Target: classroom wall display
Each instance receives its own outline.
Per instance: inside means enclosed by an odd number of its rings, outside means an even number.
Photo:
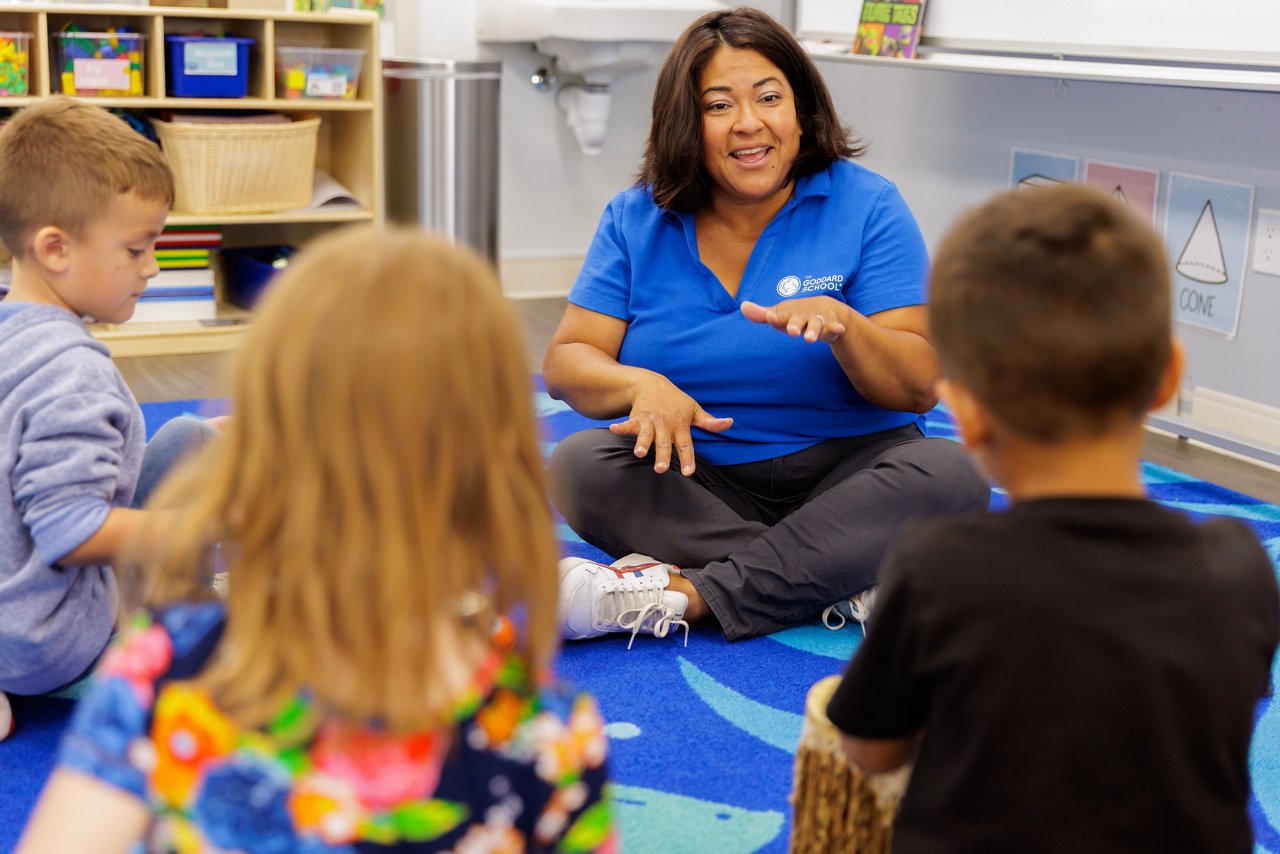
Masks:
[[[1280,171],[1276,166],[1276,134],[1258,129],[1275,127],[1276,93],[1101,82],[1072,83],[1068,95],[1056,94],[1050,79],[1012,75],[922,70],[928,60],[889,62],[816,58],[842,116],[874,143],[860,162],[896,183],[919,222],[927,244],[935,250],[957,216],[1010,184],[1010,147],[1070,154],[1153,169],[1160,173],[1156,230],[1163,236],[1171,170],[1253,185],[1255,221],[1248,242],[1257,242],[1257,208],[1280,210]],[[1181,414],[1210,430],[1240,435],[1250,422],[1255,440],[1280,445],[1280,402],[1280,386],[1274,370],[1258,370],[1280,360],[1280,280],[1247,270],[1241,285],[1244,297],[1235,337],[1178,323],[1188,353]],[[1262,849],[1280,854],[1280,791],[1277,787],[1269,840]],[[925,44],[934,36],[935,12],[946,9],[949,0],[927,0]],[[1065,0],[1031,3],[1020,4],[1027,17],[1040,17],[1042,8],[1068,6]],[[1219,14],[1218,5],[1211,15],[1185,16],[1188,29]],[[1229,400],[1224,406],[1206,404],[1209,390]],[[855,17],[858,4],[828,0]],[[1269,18],[1280,19],[1280,2],[1268,0]],[[1117,15],[1129,16],[1129,5],[1111,2]],[[1069,10],[1057,14],[1065,27],[1074,20]],[[1014,17],[1008,29],[1025,19]],[[1253,38],[1247,27],[1239,35]]]
[[[1213,331],[1230,338],[1235,336],[1239,321],[1249,233],[1251,227],[1254,186],[1173,172],[1168,177],[1165,240],[1173,275],[1174,316],[1179,322]]]
[[[1013,148],[1011,153],[1010,170],[1010,187],[1015,189],[1075,182],[1077,178],[1079,159],[1073,156],[1025,149]]]
[[[1084,184],[1100,189],[1126,204],[1155,227],[1156,223],[1156,207],[1159,183],[1159,171],[1093,160],[1087,160],[1085,164]]]

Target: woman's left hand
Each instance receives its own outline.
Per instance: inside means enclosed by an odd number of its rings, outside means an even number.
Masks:
[[[847,331],[846,314],[851,310],[848,305],[826,296],[815,296],[784,301],[768,308],[745,300],[741,305],[742,314],[750,321],[768,325],[793,337],[801,337],[808,342],[834,343]]]
[[[928,339],[926,314],[924,305],[905,306],[865,316],[846,304],[828,296],[816,296],[783,301],[770,307],[743,301],[741,311],[749,321],[768,325],[793,337],[803,337],[804,341],[826,343],[854,388],[868,401],[883,408],[897,411],[924,412],[938,403],[935,386],[940,373],[937,357]]]

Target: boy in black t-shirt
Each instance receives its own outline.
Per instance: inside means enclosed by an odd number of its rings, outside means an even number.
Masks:
[[[1248,752],[1256,704],[1265,691],[1280,629],[1280,595],[1271,562],[1251,531],[1239,521],[1218,518],[1198,524],[1147,499],[1138,472],[1144,413],[1167,402],[1178,388],[1183,350],[1172,338],[1169,271],[1160,239],[1122,205],[1091,189],[1070,186],[1005,193],[963,217],[940,248],[931,282],[930,329],[944,368],[942,391],[967,447],[1008,492],[1013,506],[1005,513],[917,523],[887,556],[870,630],[827,709],[853,761],[869,771],[886,771],[914,758],[914,769],[895,828],[895,852],[1250,852]]]

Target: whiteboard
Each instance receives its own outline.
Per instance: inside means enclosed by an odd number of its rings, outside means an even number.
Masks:
[[[984,44],[994,49],[1035,49],[1134,57],[1163,56],[1235,59],[1280,63],[1276,34],[1280,32],[1280,2],[1269,0],[1133,0],[926,0],[923,37],[929,43],[967,47]],[[801,38],[841,38],[852,41],[861,7],[859,0],[797,0],[796,31]]]
[[[851,42],[856,29],[861,6],[858,0],[850,0],[842,3],[829,0],[796,0],[796,21],[795,34],[801,38],[822,38],[845,39]]]

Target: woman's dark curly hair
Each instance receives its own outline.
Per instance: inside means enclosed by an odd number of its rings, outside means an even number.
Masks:
[[[840,122],[827,87],[808,54],[785,28],[761,11],[747,7],[708,13],[690,25],[672,48],[660,72],[653,97],[651,127],[637,182],[651,187],[656,203],[665,210],[694,211],[710,202],[710,179],[704,167],[702,145],[702,104],[698,87],[704,70],[719,47],[754,50],[782,71],[795,94],[797,118],[802,132],[799,151],[788,180],[821,171],[837,159],[859,156],[865,148],[851,129]]]

